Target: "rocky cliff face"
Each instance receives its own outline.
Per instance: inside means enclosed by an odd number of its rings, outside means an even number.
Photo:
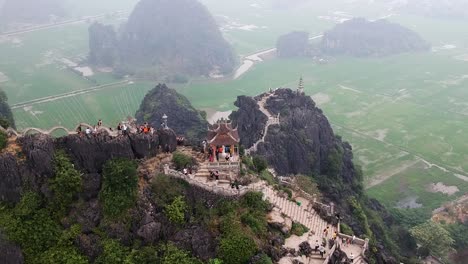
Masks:
[[[0,154],[0,170],[2,174],[0,181],[0,201],[15,203],[19,201],[22,187],[26,185],[42,193],[47,197],[49,193],[47,186],[47,181],[53,174],[53,157],[56,149],[64,149],[70,157],[73,162],[83,173],[84,187],[90,197],[96,197],[100,187],[100,174],[105,163],[109,160],[115,158],[141,159],[154,156],[167,145],[172,152],[176,147],[176,136],[172,130],[159,130],[155,136],[145,135],[132,135],[113,138],[103,135],[92,137],[69,136],[55,139],[43,135],[20,138],[17,143],[21,145],[25,160],[19,160],[10,153]]]
[[[239,109],[230,115],[230,119],[234,122],[234,127],[238,127],[239,132],[241,139],[241,143],[244,147],[248,148],[252,146],[255,142],[262,138],[263,132],[268,119],[260,110],[255,99],[247,96],[239,96],[234,104]]]
[[[135,116],[139,123],[148,122],[154,127],[160,127],[162,122],[162,118],[165,113],[168,117],[168,126],[172,129],[179,135],[185,136],[187,143],[198,144],[206,137],[208,123],[202,115],[202,113],[194,108],[188,100],[188,99],[178,93],[173,89],[168,88],[165,84],[158,84],[153,90],[149,91],[142,102],[140,107]]]
[[[266,108],[274,115],[280,114],[281,123],[270,127],[264,143],[258,145],[258,155],[265,156],[271,165],[281,174],[301,174],[308,175],[325,173],[328,169],[329,157],[332,150],[338,148],[349,149],[349,145],[342,143],[340,139],[335,136],[327,119],[323,114],[321,110],[317,108],[311,98],[297,93],[288,89],[280,89],[266,102]],[[231,116],[239,125],[239,132],[242,144],[247,148],[260,138],[266,123],[267,117],[259,110],[255,100],[247,97],[239,97],[235,104],[240,109]]]
[[[372,256],[378,263],[396,263],[394,256],[402,251],[390,252],[389,241],[389,227],[395,224],[393,219],[383,206],[376,201],[369,199],[363,192],[361,171],[354,166],[353,161],[352,146],[335,135],[326,117],[309,96],[305,96],[289,89],[279,89],[266,102],[265,108],[273,115],[280,114],[280,124],[270,126],[264,142],[258,145],[258,151],[253,155],[259,155],[267,159],[268,163],[281,175],[295,175],[299,174],[311,176],[318,185],[325,201],[333,202],[343,222],[349,225],[357,235],[373,237]],[[259,109],[254,98],[242,96],[237,98],[236,105],[240,108],[230,116],[237,123],[242,145],[248,148],[259,139],[266,125],[266,117]],[[261,96],[255,99],[260,100]],[[402,232],[407,234],[407,230]]]
[[[5,238],[1,232],[0,233],[0,263],[9,264],[20,264],[24,263],[23,255],[22,254],[21,249],[17,246],[11,243]]]
[[[415,32],[398,24],[392,23],[385,20],[378,20],[373,22],[360,18],[356,18],[337,25],[332,30],[325,32],[320,45],[323,52],[328,55],[347,55],[360,57],[375,56],[384,56],[408,52],[415,52],[428,51],[431,45],[425,41]]]

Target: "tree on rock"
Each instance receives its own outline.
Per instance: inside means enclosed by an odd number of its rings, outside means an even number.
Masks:
[[[112,218],[120,216],[128,209],[135,204],[137,196],[138,177],[137,176],[137,164],[133,161],[122,159],[114,159],[105,164],[103,171],[103,185],[100,193],[99,198],[103,204],[104,215]]]
[[[451,250],[454,240],[450,237],[450,233],[446,230],[439,224],[432,221],[426,221],[428,222],[419,225],[409,230],[412,235],[421,246],[437,256],[444,256]]]
[[[0,126],[4,127],[5,129],[9,127],[15,128],[15,123],[13,117],[13,115],[9,105],[8,104],[8,98],[6,94],[3,90],[0,90]]]

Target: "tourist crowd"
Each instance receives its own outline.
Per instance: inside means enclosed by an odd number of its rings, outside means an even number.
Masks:
[[[81,125],[76,130],[77,134],[82,135],[91,136],[95,136],[102,132],[107,130],[111,132],[117,131],[117,135],[126,135],[130,133],[145,134],[151,134],[151,135],[155,134],[155,129],[146,122],[141,125],[135,125],[131,126],[126,123],[118,123],[115,131],[112,127],[104,128],[101,118],[94,127],[86,126],[84,132]]]

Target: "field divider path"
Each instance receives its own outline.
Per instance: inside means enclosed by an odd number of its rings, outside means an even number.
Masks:
[[[132,81],[128,80],[124,80],[126,81],[122,81],[91,87],[87,88],[73,91],[61,94],[44,97],[31,100],[14,104],[11,105],[11,109],[16,109],[30,106],[43,103],[50,102],[66,98],[84,94],[116,86],[126,84],[128,84]]]
[[[435,166],[444,172],[448,173],[452,173],[454,176],[459,175],[463,176],[468,178],[468,173],[464,171],[456,169],[446,164],[440,162],[434,161],[421,155],[406,148],[386,141],[369,135],[363,132],[335,123],[330,120],[330,124],[340,128],[344,129],[361,136],[375,140],[386,145],[407,153],[420,160],[417,160],[423,162],[430,168]],[[375,186],[379,184],[375,184],[368,188],[370,188]]]
[[[35,26],[19,30],[1,33],[0,37],[7,37],[21,34],[33,32],[62,26],[72,24],[89,21],[89,20],[102,18],[109,14],[102,14],[98,15],[85,17],[78,19],[67,20],[60,22]],[[111,13],[117,15],[128,13],[129,12],[119,11],[117,12]]]

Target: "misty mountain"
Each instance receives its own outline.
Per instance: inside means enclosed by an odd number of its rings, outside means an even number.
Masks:
[[[386,0],[382,2],[388,2],[396,10],[404,12],[417,14],[431,17],[446,18],[468,18],[468,1],[464,0],[397,0]]]
[[[65,11],[60,0],[40,0],[42,1],[34,0],[5,0],[0,10],[0,24],[25,23],[46,23],[51,21],[55,17],[62,17],[65,15]]]
[[[105,61],[109,64],[119,61],[119,67],[136,72],[140,70],[147,70],[159,75],[183,74],[190,75],[208,75],[215,72],[224,74],[232,71],[236,63],[236,59],[233,50],[223,37],[213,17],[205,7],[197,1],[189,0],[175,0],[171,1],[161,0],[142,0],[137,4],[130,17],[127,24],[123,26],[121,34],[118,38],[118,58],[111,63],[104,58],[109,58],[109,54],[113,54],[114,47],[110,45],[113,41],[113,34],[106,29],[104,34],[99,34],[104,28],[95,27],[90,30],[92,42],[90,55],[101,63]]]
[[[383,56],[409,52],[413,52],[426,51],[430,48],[430,44],[425,41],[415,32],[398,24],[392,23],[385,20],[378,20],[374,22],[368,21],[362,18],[356,18],[337,25],[330,31],[325,32],[324,36],[320,45],[323,52],[330,55],[348,55],[360,57],[373,56]]]
[[[309,47],[309,34],[310,33],[306,32],[295,31],[290,33],[280,36],[277,41],[276,47],[278,56],[283,58],[290,57],[297,57],[304,56],[308,53]]]
[[[89,44],[90,48],[89,59],[90,63],[97,66],[108,66],[113,67],[116,62],[117,62],[119,54],[118,53],[118,44],[117,35],[114,29],[111,25],[105,25],[98,23],[93,23],[89,28]]]

